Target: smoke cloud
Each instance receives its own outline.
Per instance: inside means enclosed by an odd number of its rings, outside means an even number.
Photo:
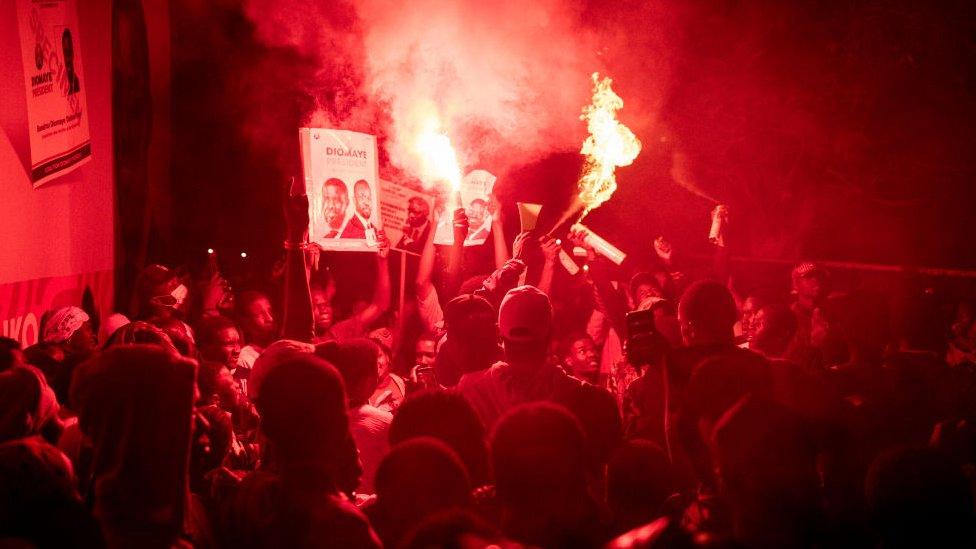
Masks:
[[[486,3],[478,0],[361,0],[320,4],[297,1],[247,0],[246,13],[256,24],[259,37],[271,45],[295,47],[319,66],[310,95],[316,97],[317,109],[309,114],[307,123],[379,134],[390,163],[413,177],[421,172],[414,141],[421,131],[434,129],[450,136],[465,169],[480,166],[499,173],[554,152],[578,149],[586,131],[578,116],[591,94],[591,73],[605,69],[598,52],[607,50],[592,26],[585,24],[586,4],[573,0],[500,0]]]

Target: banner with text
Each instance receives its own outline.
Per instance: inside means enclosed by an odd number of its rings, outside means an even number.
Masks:
[[[328,251],[378,251],[377,232],[383,227],[377,195],[378,177],[377,145],[375,136],[351,131],[320,128],[301,128],[299,134],[306,190],[309,200],[309,239]]]
[[[91,146],[81,46],[75,0],[18,0],[18,17],[26,92],[31,164],[30,178],[35,188],[82,165],[91,158]]]

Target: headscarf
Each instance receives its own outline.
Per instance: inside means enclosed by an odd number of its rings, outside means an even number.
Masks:
[[[45,323],[43,328],[42,341],[46,343],[61,343],[67,341],[86,322],[90,320],[89,315],[79,308],[73,306],[69,306],[57,310],[50,315]]]

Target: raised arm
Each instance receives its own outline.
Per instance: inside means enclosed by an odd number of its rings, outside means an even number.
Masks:
[[[287,238],[285,242],[286,255],[284,281],[284,298],[282,332],[283,338],[309,342],[314,338],[314,320],[306,260],[306,255],[309,219],[309,204],[303,188],[298,187],[294,178],[288,192],[285,205],[285,213],[287,229]]]
[[[552,284],[556,265],[558,261],[558,254],[561,248],[561,242],[556,239],[544,236],[540,241],[540,247],[544,257],[544,261],[538,285],[538,288],[548,295],[551,295]]]
[[[492,216],[492,230],[494,249],[494,257],[496,270],[502,268],[510,258],[505,235],[502,217],[502,208],[496,196],[491,194],[489,200],[489,210]]]
[[[391,285],[388,261],[388,257],[391,243],[383,230],[379,230],[377,236],[379,243],[379,250],[376,255],[377,267],[373,298],[370,304],[355,317],[361,325],[367,326],[381,316],[390,307],[391,293]]]

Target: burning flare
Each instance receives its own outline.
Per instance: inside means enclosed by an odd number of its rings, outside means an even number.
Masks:
[[[420,159],[420,177],[426,186],[431,186],[440,181],[446,181],[450,184],[452,193],[459,193],[462,177],[461,170],[456,153],[449,138],[440,131],[440,123],[432,116],[426,122],[423,129],[417,137],[414,145],[415,151]]]
[[[582,174],[578,181],[579,197],[584,207],[583,216],[599,206],[611,197],[617,187],[614,171],[616,167],[626,166],[632,163],[641,150],[641,143],[629,128],[619,122],[615,113],[623,107],[623,101],[611,88],[612,81],[608,76],[601,80],[598,73],[594,73],[592,77],[594,84],[592,103],[584,108],[580,119],[587,121],[589,135],[582,145],[581,152],[586,158]]]

